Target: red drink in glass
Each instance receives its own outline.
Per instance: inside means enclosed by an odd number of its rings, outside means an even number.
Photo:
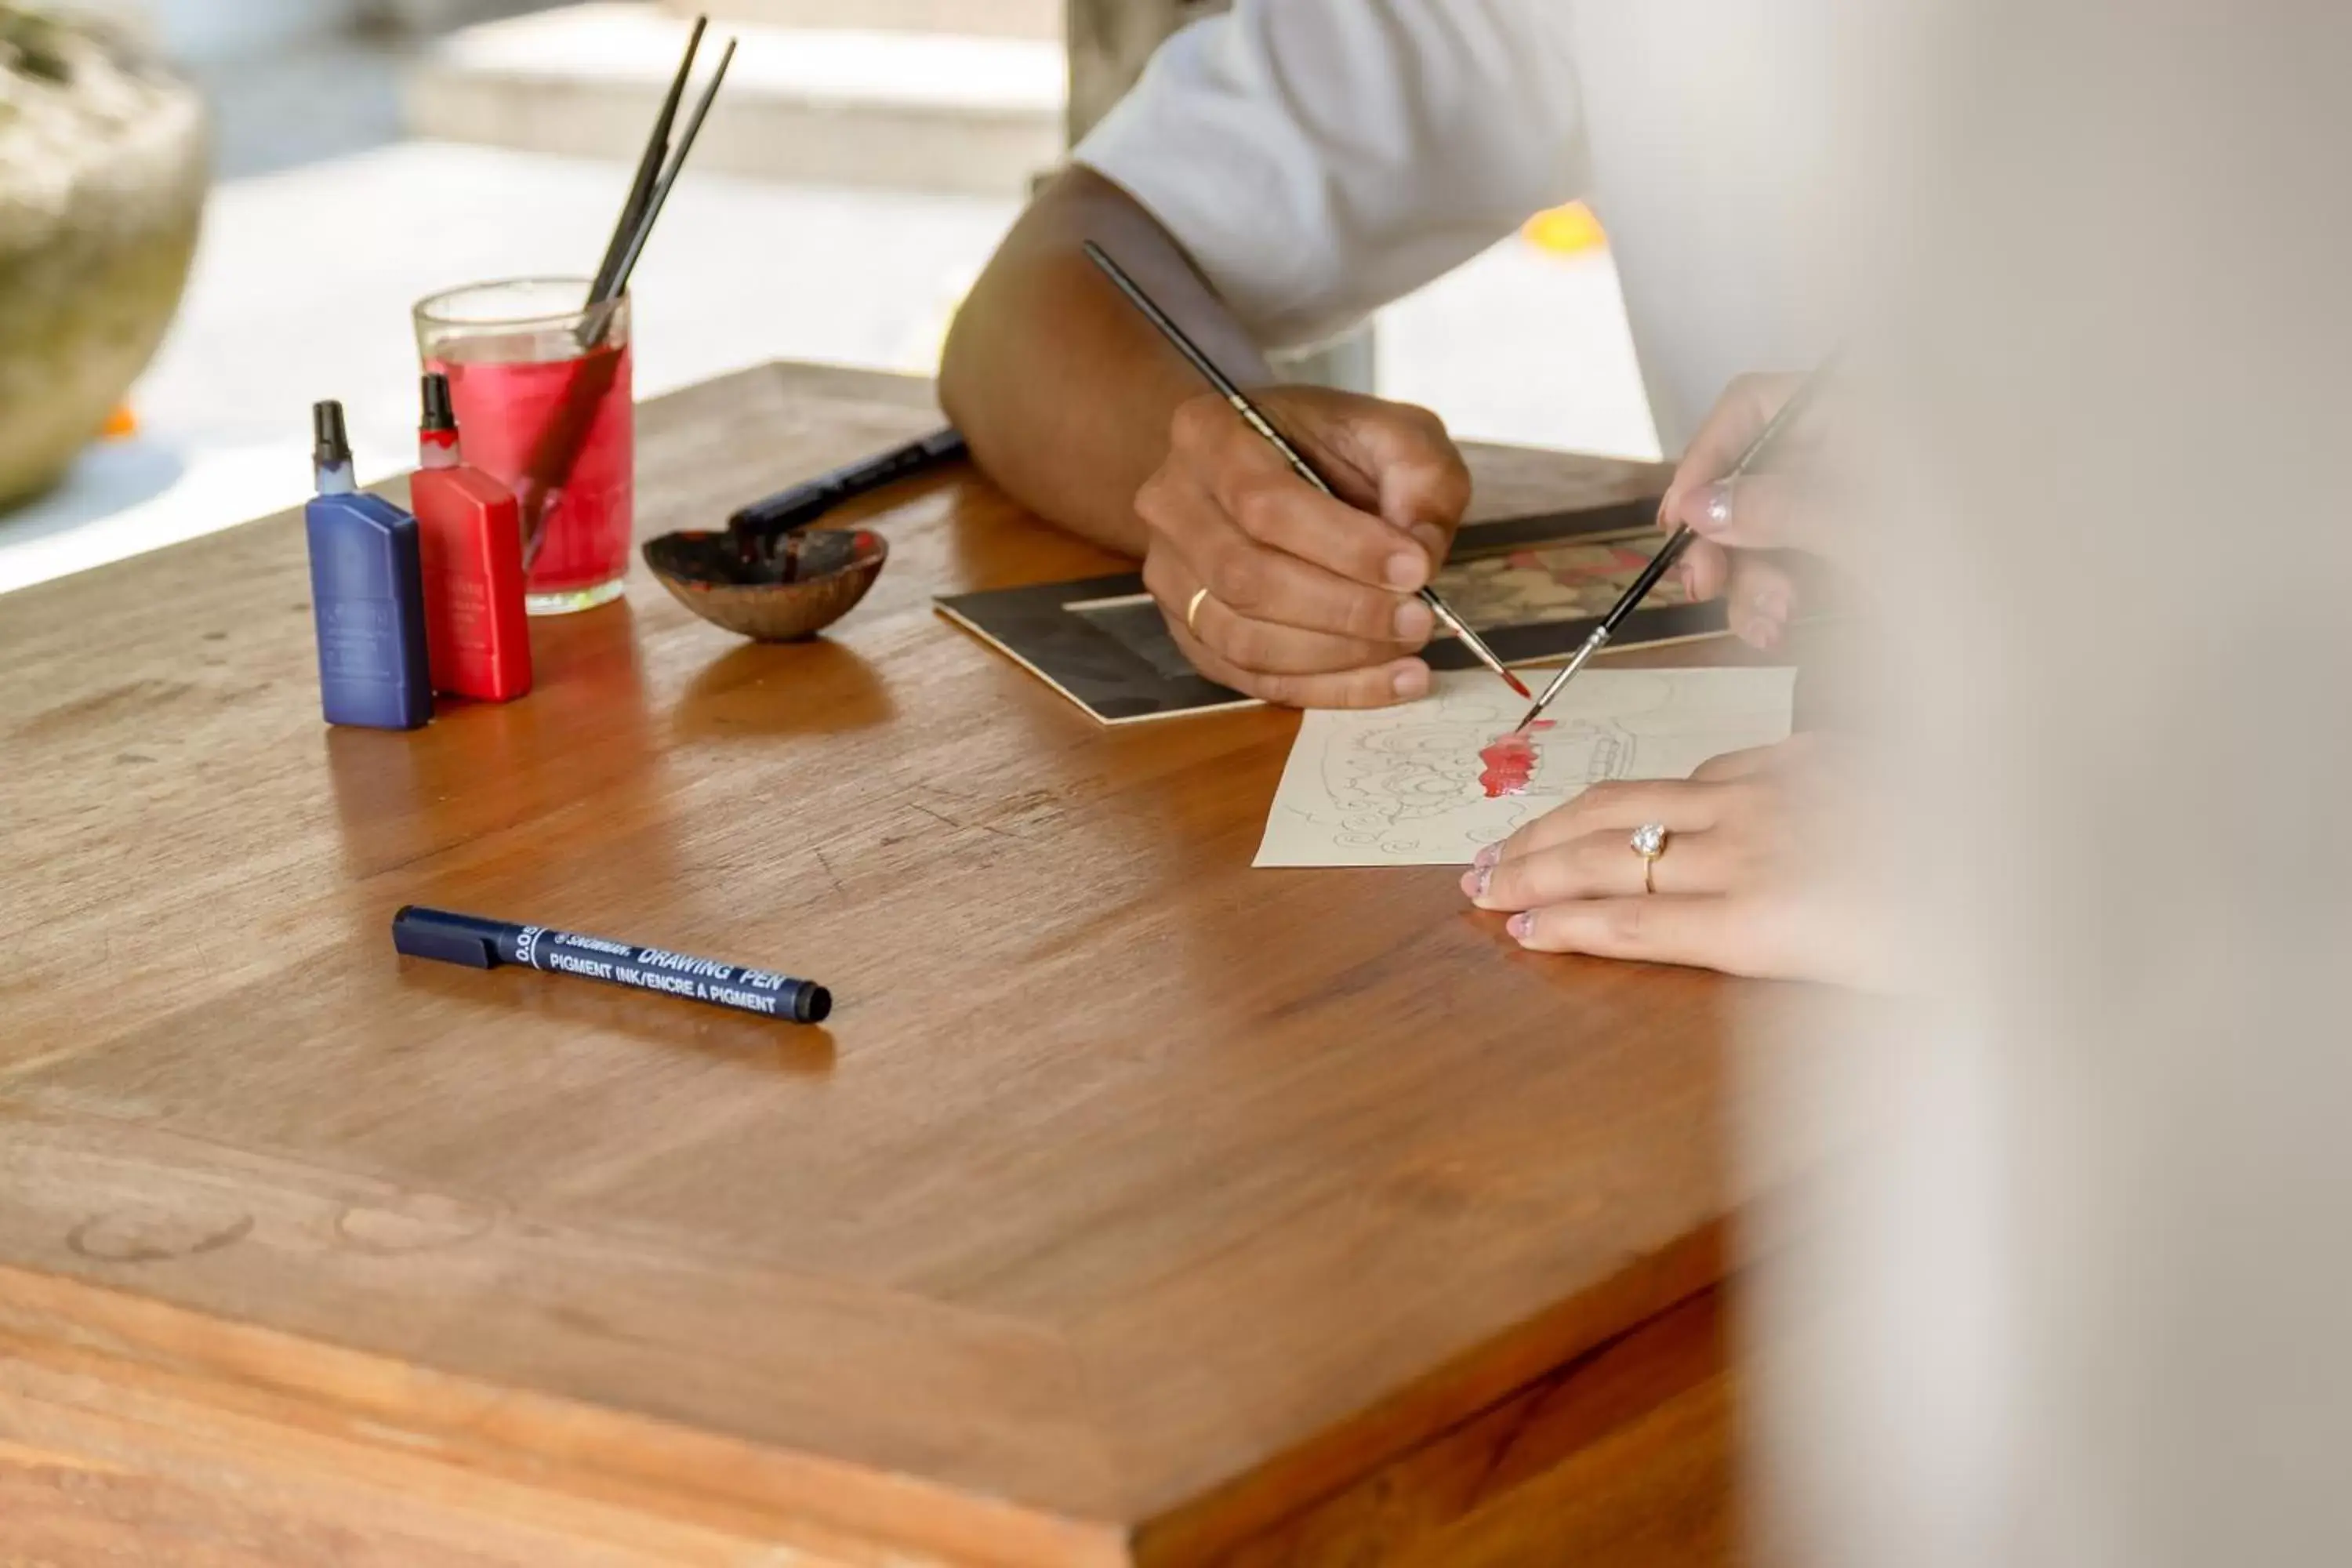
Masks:
[[[514,489],[526,542],[526,604],[535,615],[560,614],[605,602],[620,594],[633,537],[633,399],[627,300],[605,312],[583,313],[584,280],[534,279],[478,286],[435,297],[416,307],[417,340],[426,368],[446,374],[467,459]]]

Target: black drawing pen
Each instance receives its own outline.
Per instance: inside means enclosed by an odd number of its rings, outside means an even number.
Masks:
[[[1334,489],[1231,379],[1100,247],[1089,239],[1081,243],[1084,253],[1211,385],[1255,433],[1271,445],[1302,480],[1336,500]],[[1429,584],[1418,589],[1418,596],[1471,654],[1522,697],[1532,696],[1527,686],[1503,664],[1484,641]]]
[[[746,542],[765,540],[800,529],[837,505],[897,480],[961,458],[967,452],[964,438],[950,426],[887,451],[857,461],[740,508],[730,517],[729,531]]]
[[[403,954],[485,969],[509,963],[686,998],[747,1013],[801,1023],[821,1022],[831,1013],[832,994],[822,984],[748,967],[561,931],[414,906],[403,906],[393,918],[394,948]]]

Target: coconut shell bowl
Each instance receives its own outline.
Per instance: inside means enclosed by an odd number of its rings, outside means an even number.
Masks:
[[[773,540],[752,539],[732,531],[678,531],[649,540],[642,548],[643,560],[671,595],[698,616],[740,636],[769,643],[809,638],[844,616],[863,598],[885,565],[888,548],[881,534],[863,530],[802,530]]]

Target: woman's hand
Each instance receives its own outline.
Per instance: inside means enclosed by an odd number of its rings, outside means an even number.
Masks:
[[[1483,851],[1462,884],[1478,908],[1514,913],[1507,930],[1527,949],[1696,965],[1744,975],[1881,985],[1890,983],[1879,901],[1863,872],[1872,862],[1872,792],[1859,754],[1850,744],[1807,733],[1782,743],[1714,758],[1686,781],[1603,783]],[[1633,829],[1655,822],[1669,829],[1665,850],[1649,865],[1655,891],[1644,891],[1644,858],[1630,846]]]
[[[1800,600],[1800,581],[1778,551],[1834,557],[1831,510],[1822,481],[1820,427],[1826,423],[1821,400],[1795,417],[1778,437],[1764,471],[1725,478],[1805,377],[1792,374],[1750,374],[1734,379],[1689,444],[1659,509],[1660,528],[1690,527],[1696,535],[1675,569],[1686,591],[1697,601],[1725,596],[1729,627],[1740,639],[1767,651],[1779,644]]]

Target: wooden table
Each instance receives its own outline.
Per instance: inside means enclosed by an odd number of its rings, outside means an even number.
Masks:
[[[1700,973],[1525,955],[1436,868],[1266,873],[1247,867],[1297,719],[1264,710],[1109,732],[929,612],[929,595],[1107,570],[966,474],[896,494],[878,514],[893,560],[868,602],[822,643],[751,647],[690,617],[635,568],[623,605],[534,626],[540,689],[510,707],[456,706],[415,735],[328,729],[319,722],[303,542],[284,515],[0,600],[0,1561],[197,1564],[1706,1563],[1729,1554],[1729,1403],[1717,1294],[1733,1191],[1721,1151],[1727,1020],[1743,988]],[[664,397],[641,413],[641,530],[709,523],[743,500],[933,424],[924,383],[776,366]],[[797,1029],[509,969],[489,974],[395,959],[386,921],[410,900],[780,965],[836,989],[830,1027]],[[1641,464],[1483,452],[1482,511],[1620,500],[1659,479]]]

